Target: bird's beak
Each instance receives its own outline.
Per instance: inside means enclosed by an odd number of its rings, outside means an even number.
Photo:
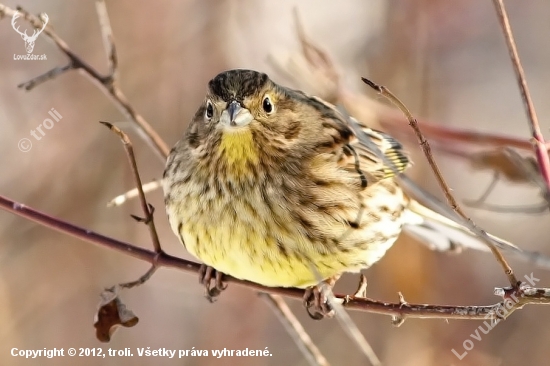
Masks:
[[[235,127],[240,126],[245,126],[249,124],[253,119],[253,117],[248,109],[244,108],[236,101],[232,101],[227,107],[225,111],[221,114],[221,122],[229,126]]]
[[[229,115],[231,124],[234,124],[234,122],[238,114],[242,109],[242,108],[238,102],[234,101],[232,101],[227,108]]]

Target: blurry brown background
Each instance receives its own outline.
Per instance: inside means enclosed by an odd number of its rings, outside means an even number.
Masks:
[[[208,79],[227,68],[253,68],[268,72],[275,80],[317,93],[314,86],[287,79],[274,68],[269,56],[285,63],[300,53],[291,12],[297,6],[309,37],[334,58],[346,89],[378,98],[359,81],[361,75],[385,85],[402,98],[416,115],[447,125],[526,137],[530,136],[515,79],[491,1],[370,0],[326,1],[194,0],[137,2],[126,0],[107,3],[119,55],[121,87],[135,108],[153,125],[170,146],[177,141],[203,97]],[[126,256],[87,244],[0,211],[0,365],[116,365],[127,361],[134,365],[306,365],[306,361],[266,304],[251,290],[232,285],[214,305],[207,303],[195,276],[162,268],[145,286],[123,293],[125,302],[141,319],[135,328],[118,330],[110,344],[101,344],[94,338],[93,318],[102,288],[135,279],[147,269],[146,264]],[[47,61],[17,61],[12,54],[25,54],[24,43],[5,17],[0,23],[0,194],[94,231],[150,248],[148,230],[128,216],[141,213],[136,201],[119,208],[106,208],[106,201],[134,186],[120,141],[97,121],[124,122],[124,118],[94,85],[74,71],[25,93],[15,86],[67,61],[43,35],[37,39],[34,54],[47,54]],[[350,313],[385,365],[547,365],[550,308],[531,306],[519,311],[482,338],[461,362],[450,351],[464,352],[463,343],[481,322],[476,321],[408,320],[398,329],[385,316],[354,312]],[[434,253],[412,241],[400,240],[379,264],[367,271],[370,297],[396,302],[398,290],[411,302],[491,305],[499,299],[492,294],[494,287],[506,285],[505,277],[491,255],[473,252],[454,255]],[[507,1],[510,17],[544,133],[548,134],[550,63],[550,4],[547,0]],[[105,56],[93,1],[5,1],[10,8],[20,4],[33,13],[46,12],[57,33],[83,58],[102,71],[106,71]],[[272,358],[188,358],[179,360],[160,358],[66,358],[26,360],[9,356],[13,346],[22,349],[98,347],[117,349],[143,347],[177,349],[270,349]],[[497,214],[469,208],[471,216],[486,229],[525,248],[548,253],[548,215]],[[334,320],[316,322],[309,319],[297,300],[288,302],[332,365],[363,365],[368,364]],[[490,172],[476,172],[464,161],[436,152],[436,156],[458,199],[476,198],[490,182]],[[157,209],[156,220],[163,246],[168,253],[190,259],[168,228],[160,191],[148,196]],[[132,129],[127,128],[134,142],[143,181],[161,177],[163,165]],[[492,196],[493,203],[520,204],[539,201],[535,187],[500,184]],[[410,174],[437,195],[439,191],[415,144],[411,144],[416,163]],[[39,142],[28,136],[46,117],[52,107],[64,117]],[[543,286],[550,286],[550,272],[512,260],[519,277],[533,272]],[[351,293],[357,277],[347,276],[337,286],[337,293]],[[34,145],[29,152],[21,152],[16,145],[21,138],[30,138]],[[21,30],[29,25],[20,19]]]

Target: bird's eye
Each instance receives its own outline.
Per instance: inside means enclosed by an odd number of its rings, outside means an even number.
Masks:
[[[273,112],[274,108],[270,98],[268,97],[270,96],[265,96],[263,100],[263,102],[262,106],[264,110],[267,114],[271,114]]]
[[[205,117],[209,120],[213,117],[214,111],[212,102],[208,101],[207,102],[205,114]]]

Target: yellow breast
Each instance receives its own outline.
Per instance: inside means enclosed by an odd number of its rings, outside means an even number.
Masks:
[[[238,174],[246,174],[250,163],[255,164],[258,162],[258,151],[253,139],[252,133],[248,127],[234,131],[225,131],[222,136],[219,148],[221,154],[224,158],[229,169],[233,169],[233,173]]]
[[[231,197],[219,196],[208,202],[198,196],[188,198],[179,206],[179,216],[183,221],[172,220],[178,216],[175,212],[169,212],[173,229],[179,233],[188,251],[207,265],[234,277],[251,281],[267,286],[297,287],[302,288],[317,284],[320,278],[328,278],[346,272],[355,272],[380,258],[393,242],[395,238],[382,242],[372,242],[372,238],[365,237],[365,244],[370,241],[371,245],[351,247],[344,251],[337,250],[334,243],[312,242],[296,222],[292,222],[292,215],[287,211],[276,212],[273,203],[266,204],[259,190],[253,190],[244,197]],[[341,238],[346,241],[357,241],[358,237],[366,234],[359,232]],[[326,227],[327,232],[334,231],[344,232],[344,228]]]
[[[226,274],[267,286],[298,287],[302,288],[317,284],[320,278],[324,279],[346,272],[355,272],[376,262],[392,244],[400,230],[401,224],[389,214],[384,218],[377,218],[372,224],[360,229],[353,229],[345,219],[351,209],[355,218],[360,201],[355,186],[341,187],[342,192],[317,192],[318,201],[299,207],[295,206],[304,192],[299,191],[301,187],[280,187],[266,181],[240,184],[244,180],[259,179],[250,173],[260,161],[262,152],[254,143],[252,134],[248,129],[226,132],[221,138],[218,152],[208,166],[201,167],[208,170],[225,163],[224,171],[214,175],[197,174],[184,185],[176,186],[171,194],[174,202],[166,206],[172,228],[181,239],[189,252],[206,264]],[[372,194],[376,193],[376,205],[387,205],[392,195],[385,190],[381,184],[370,188]],[[338,202],[330,210],[319,209],[327,204],[327,196],[333,197]],[[365,203],[365,211],[382,212],[378,207],[370,207]],[[370,216],[366,214],[362,218],[370,220]],[[300,222],[303,217],[310,223]]]

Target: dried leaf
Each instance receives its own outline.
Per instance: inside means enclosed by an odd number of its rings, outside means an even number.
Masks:
[[[522,183],[532,182],[532,176],[528,173],[538,171],[537,161],[532,156],[524,157],[514,152],[511,149],[505,148],[496,150],[480,152],[472,155],[471,158],[472,166],[477,169],[490,169],[500,173],[511,182]]]
[[[101,295],[101,300],[97,314],[96,314],[94,326],[96,329],[96,338],[102,342],[109,342],[113,334],[119,326],[132,327],[136,325],[139,320],[137,316],[123,304],[118,295],[118,287],[119,286],[104,290]]]

